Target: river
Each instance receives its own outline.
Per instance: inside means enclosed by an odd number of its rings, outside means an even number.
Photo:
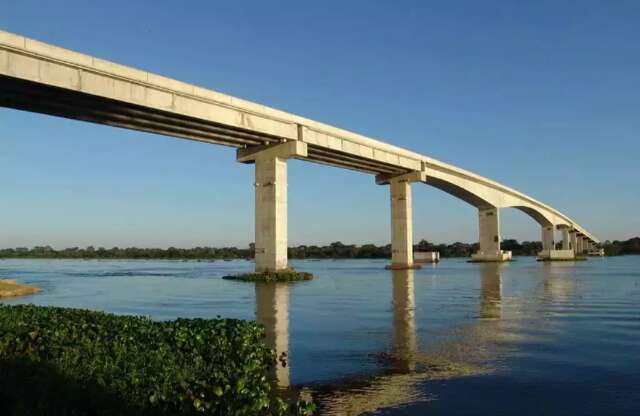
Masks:
[[[540,263],[525,256],[507,264],[470,264],[461,259],[445,259],[439,264],[412,271],[385,271],[386,260],[295,260],[290,263],[299,270],[312,272],[317,278],[308,282],[269,285],[222,280],[220,276],[251,270],[254,263],[245,260],[212,262],[120,260],[0,260],[0,278],[12,278],[44,289],[36,296],[1,301],[5,303],[30,303],[102,310],[119,314],[140,314],[163,320],[184,317],[259,319],[267,328],[267,343],[288,357],[286,367],[279,366],[273,375],[275,383],[286,392],[317,401],[324,415],[355,415],[370,412],[387,415],[438,414],[640,414],[640,255],[611,258],[593,258],[580,262]]]

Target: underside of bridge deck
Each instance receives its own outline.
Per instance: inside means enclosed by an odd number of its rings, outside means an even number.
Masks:
[[[84,121],[188,139],[236,147],[261,145],[283,142],[280,138],[234,128],[173,113],[102,97],[5,76],[0,76],[0,106],[21,110],[41,113]]]
[[[135,130],[239,148],[274,144],[285,142],[283,138],[240,129],[174,113],[79,92],[71,90],[6,76],[0,76],[0,106],[14,109],[40,113],[67,118]],[[375,174],[385,173],[394,174],[404,173],[404,170],[392,164],[376,161],[334,150],[330,151],[320,146],[310,144],[307,160],[322,164]]]

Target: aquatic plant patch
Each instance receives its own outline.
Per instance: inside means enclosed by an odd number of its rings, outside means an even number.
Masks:
[[[312,280],[314,276],[310,273],[306,272],[299,272],[292,269],[288,269],[275,272],[256,272],[244,273],[235,275],[223,276],[223,279],[253,282],[288,282]]]
[[[0,305],[0,415],[21,415],[263,415],[306,414],[313,407],[296,403],[289,406],[273,392],[267,377],[269,370],[276,364],[275,353],[263,343],[264,328],[255,322],[229,319],[182,319],[166,322],[157,322],[145,317],[121,316],[84,310],[26,305],[12,306]]]

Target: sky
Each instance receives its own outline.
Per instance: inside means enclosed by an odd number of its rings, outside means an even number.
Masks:
[[[130,1],[113,0],[109,2],[2,0],[1,29],[278,108],[392,143],[458,166],[506,184],[562,211],[601,239],[626,239],[640,234],[640,42],[640,2],[474,1]],[[235,149],[0,108],[0,247],[139,246],[143,247],[244,246],[253,241],[254,211],[253,166],[235,163]],[[390,240],[389,187],[375,185],[371,175],[299,161],[289,161],[289,244],[366,243],[387,244]],[[414,239],[437,242],[478,241],[477,210],[464,202],[426,185],[413,185]],[[502,238],[539,240],[540,226],[518,209],[502,209]]]

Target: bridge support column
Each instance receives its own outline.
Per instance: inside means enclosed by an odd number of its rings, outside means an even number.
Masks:
[[[302,157],[307,155],[306,143],[297,141],[292,141],[270,146],[258,146],[249,148],[239,149],[237,155],[237,161],[244,163],[255,163],[255,272],[278,271],[288,268],[287,249],[288,236],[287,221],[287,159],[294,157]]]
[[[569,229],[564,225],[558,226],[562,234],[562,248],[559,250],[556,249],[554,239],[554,226],[542,226],[542,250],[538,254],[538,261],[574,260],[574,252],[569,247],[570,244],[569,239]]]
[[[376,179],[376,184],[390,184],[391,223],[392,263],[388,268],[393,269],[408,269],[421,267],[414,264],[413,255],[412,195],[411,188],[411,182],[426,181],[426,173],[419,171],[416,171],[392,177],[379,175]]]
[[[577,249],[577,231],[572,229],[570,232],[570,245],[572,251],[573,249],[574,254],[578,254]]]
[[[510,261],[512,256],[511,251],[501,251],[500,244],[501,239],[500,234],[499,213],[499,209],[494,207],[488,208],[479,208],[479,241],[480,247],[478,252],[472,255],[472,262],[495,262]]]
[[[413,241],[412,208],[412,200],[411,183],[407,181],[395,180],[391,180],[390,187],[391,209],[392,268],[409,268],[413,266]]]
[[[555,250],[554,229],[553,225],[546,225],[541,227],[542,247],[543,251],[546,250]]]
[[[583,253],[588,254],[588,253],[590,250],[590,242],[585,236],[583,239]]]
[[[567,226],[564,226],[560,227],[562,238],[562,250],[572,250],[570,234],[570,230]]]
[[[584,254],[585,248],[585,240],[583,236],[582,235],[578,235],[576,238],[577,246],[576,244],[577,250],[576,254]]]

